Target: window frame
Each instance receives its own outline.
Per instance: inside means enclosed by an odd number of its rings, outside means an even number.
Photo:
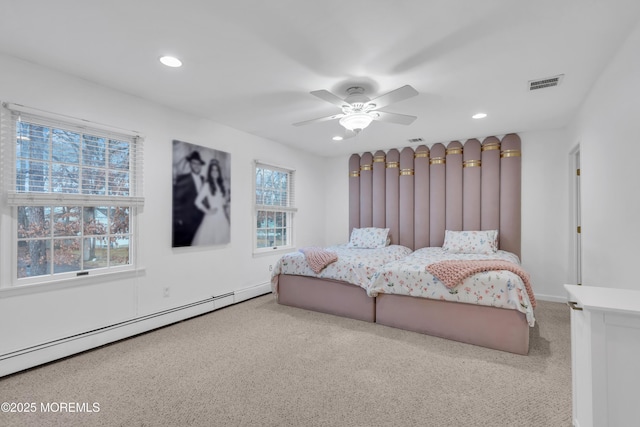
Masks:
[[[2,291],[21,288],[48,289],[51,284],[95,282],[94,277],[100,277],[104,280],[130,274],[138,274],[141,270],[138,259],[140,243],[138,227],[138,217],[144,205],[142,193],[142,159],[143,137],[138,133],[14,104],[3,103],[0,114],[2,155],[0,162],[3,195],[11,224],[11,238],[2,244],[2,250],[11,251],[10,277],[3,275],[3,282],[8,284],[0,287]],[[17,136],[19,119],[45,127],[53,134],[54,129],[80,134],[80,149],[86,136],[93,138],[105,138],[104,148],[106,156],[113,143],[117,146],[121,142],[127,145],[127,169],[122,169],[117,165],[110,165],[105,156],[104,177],[124,171],[127,176],[126,196],[120,190],[113,194],[90,194],[81,191],[59,192],[50,187],[43,191],[26,191],[18,186],[19,178]],[[50,211],[49,220],[55,218],[54,208],[79,208],[79,214],[74,220],[79,230],[78,234],[66,236],[67,240],[76,240],[84,250],[89,240],[102,238],[106,246],[105,253],[110,254],[103,265],[88,267],[88,260],[83,260],[82,253],[78,254],[79,264],[83,268],[65,272],[56,272],[53,250],[55,241],[62,238],[53,231],[55,222],[50,222],[48,233],[39,236],[49,249],[47,271],[42,275],[20,277],[19,256],[19,245],[28,240],[19,230],[19,211],[26,207],[44,207],[44,212]],[[112,223],[108,216],[104,226],[106,230],[100,234],[86,234],[84,214],[91,208],[107,208],[109,212],[121,208],[128,209],[128,226],[125,233],[108,229]],[[124,264],[114,263],[112,246],[117,246],[110,239],[128,240],[128,261]],[[51,171],[56,163],[52,152],[44,162]],[[47,143],[49,151],[53,149],[53,141],[50,136]],[[105,188],[111,185],[105,177]],[[52,172],[47,172],[50,180]]]
[[[295,169],[255,159],[253,167],[253,191],[252,198],[253,212],[252,216],[253,254],[258,255],[282,251],[291,251],[295,246],[295,215],[297,208],[295,205]],[[259,204],[257,199],[259,190],[257,181],[258,169],[264,169],[276,172],[286,173],[288,177],[287,182],[287,190],[286,205]],[[286,215],[286,226],[284,227],[287,231],[285,244],[264,246],[259,247],[259,242],[258,233],[261,228],[258,225],[258,214],[263,211],[278,213]]]

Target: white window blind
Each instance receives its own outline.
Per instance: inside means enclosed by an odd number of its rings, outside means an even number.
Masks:
[[[255,205],[258,210],[272,211],[272,210],[292,212],[298,211],[295,204],[295,171],[293,170],[256,161],[256,194]]]
[[[54,203],[63,199],[68,203],[80,205],[100,203],[118,206],[142,206],[144,202],[142,195],[143,181],[143,146],[141,137],[133,133],[126,133],[108,129],[98,124],[42,112],[14,104],[4,104],[10,117],[2,122],[8,123],[5,137],[11,135],[15,136],[15,144],[11,147],[3,143],[4,187],[7,197],[7,202],[10,206]]]

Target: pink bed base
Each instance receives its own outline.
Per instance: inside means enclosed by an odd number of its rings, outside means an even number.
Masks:
[[[295,275],[279,275],[278,303],[291,306],[379,324],[508,352],[524,355],[528,354],[529,346],[529,327],[524,314],[514,310],[397,295],[382,294],[375,298],[369,297],[362,288],[342,282]]]
[[[278,280],[278,303],[285,305],[316,311],[369,322],[375,322],[375,299],[367,295],[365,290],[355,285],[333,280],[294,275],[284,275],[280,274]]]
[[[494,307],[419,298],[401,295],[380,294],[376,298],[376,323],[397,328],[504,351],[524,355],[528,354],[529,346],[529,326],[524,314],[516,310],[506,309]]]

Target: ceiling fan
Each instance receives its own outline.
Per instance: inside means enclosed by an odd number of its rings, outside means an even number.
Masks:
[[[339,123],[346,129],[352,132],[352,137],[368,126],[374,120],[405,125],[410,124],[418,117],[414,116],[380,111],[379,109],[419,94],[411,85],[406,85],[373,99],[366,96],[362,87],[354,86],[347,89],[347,96],[344,100],[326,90],[320,90],[309,92],[313,95],[341,108],[342,113],[295,123],[294,126],[300,126],[313,123],[339,119]]]

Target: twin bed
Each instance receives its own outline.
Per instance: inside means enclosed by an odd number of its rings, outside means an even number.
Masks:
[[[519,354],[528,354],[530,327],[534,325],[535,298],[526,273],[520,268],[521,222],[521,142],[518,134],[508,134],[500,138],[492,136],[480,141],[476,139],[424,146],[351,155],[348,170],[350,240],[348,244],[325,248],[305,248],[300,252],[285,255],[277,264],[272,277],[272,286],[279,303],[381,324]]]

